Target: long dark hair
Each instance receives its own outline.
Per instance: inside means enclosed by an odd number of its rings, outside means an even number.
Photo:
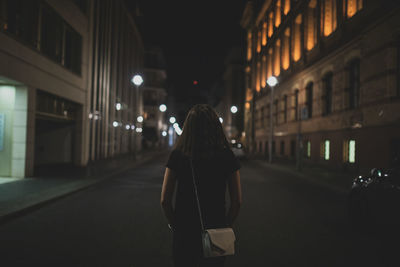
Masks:
[[[188,113],[185,120],[182,133],[178,139],[175,148],[188,156],[194,158],[199,158],[207,157],[222,149],[230,149],[230,147],[223,130],[222,126],[216,113],[210,105],[204,104],[197,104],[191,108]]]

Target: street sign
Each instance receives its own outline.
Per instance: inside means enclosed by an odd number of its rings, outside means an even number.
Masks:
[[[0,114],[0,151],[3,151],[4,143],[4,136],[5,120],[5,114],[1,113]]]

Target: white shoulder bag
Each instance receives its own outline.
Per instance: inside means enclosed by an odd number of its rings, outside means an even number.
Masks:
[[[201,224],[202,232],[202,237],[203,253],[205,258],[212,257],[225,256],[230,255],[234,255],[235,249],[234,245],[236,240],[234,232],[232,228],[227,228],[205,229],[204,226],[203,221],[198,194],[197,186],[196,185],[195,174],[192,160],[190,160],[191,167],[195,194],[197,201],[198,210]]]

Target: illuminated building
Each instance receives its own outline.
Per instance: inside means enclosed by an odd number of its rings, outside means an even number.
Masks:
[[[241,24],[247,33],[247,62],[245,67],[246,77],[245,129],[247,146],[251,148],[253,154],[268,156],[269,124],[271,108],[273,123],[273,154],[275,159],[323,165],[330,168],[366,171],[373,167],[388,167],[396,156],[400,156],[400,35],[397,30],[400,26],[400,5],[397,1],[349,0],[319,0],[296,1],[270,0],[268,1],[248,1],[242,16]],[[267,77],[274,75],[278,77],[279,83],[275,88],[273,106],[269,104],[271,90],[268,85],[264,86],[265,72]],[[255,53],[259,29],[267,29],[266,40],[262,39],[263,47]],[[260,63],[266,58],[266,68]]]

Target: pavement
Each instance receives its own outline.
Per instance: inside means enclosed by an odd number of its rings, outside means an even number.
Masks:
[[[78,170],[62,173],[66,170],[59,170],[60,174],[55,176],[47,175],[42,177],[22,178],[0,178],[0,223],[3,223],[13,218],[40,207],[50,202],[87,188],[98,183],[116,176],[130,169],[135,168],[155,158],[161,157],[167,154],[168,150],[154,150],[152,151],[146,151],[138,153],[136,157],[128,156],[122,156],[98,161]]]

